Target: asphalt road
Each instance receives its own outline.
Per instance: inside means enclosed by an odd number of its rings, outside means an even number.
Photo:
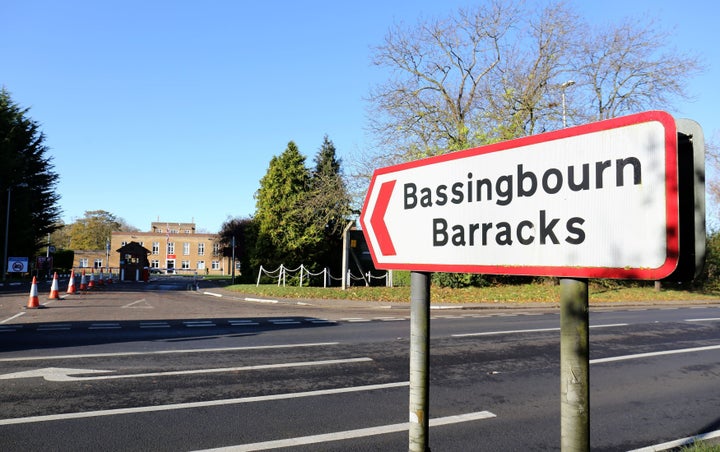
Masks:
[[[407,450],[409,307],[379,303],[319,302],[302,303],[252,299],[209,288],[189,292],[165,280],[149,285],[123,285],[47,303],[47,309],[23,310],[27,294],[0,294],[0,448],[5,451],[64,450],[201,450],[230,447],[234,450],[353,451]],[[435,451],[558,450],[560,445],[559,314],[553,308],[520,310],[485,309],[433,310],[431,329],[430,446]],[[713,306],[594,309],[591,314],[591,444],[593,450],[630,450],[720,429],[720,310]]]

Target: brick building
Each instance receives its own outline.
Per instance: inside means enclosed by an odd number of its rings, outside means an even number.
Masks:
[[[117,250],[131,242],[136,242],[151,251],[148,257],[151,272],[158,272],[174,274],[195,274],[226,275],[231,273],[230,258],[223,257],[220,249],[216,242],[216,234],[196,233],[195,223],[152,222],[150,232],[112,232],[109,250],[95,251],[75,251],[74,266],[76,270],[86,268],[110,268],[115,274],[119,267],[120,257]]]

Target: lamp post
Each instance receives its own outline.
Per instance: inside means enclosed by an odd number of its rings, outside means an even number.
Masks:
[[[4,242],[3,270],[2,280],[5,281],[7,276],[8,250],[9,227],[10,221],[10,206],[12,186],[8,186],[7,191],[7,199],[6,220]],[[19,183],[15,187],[26,187],[29,186],[25,183]]]
[[[560,85],[562,96],[562,116],[563,128],[567,127],[566,126],[566,108],[565,93],[565,89],[575,84],[575,81],[571,80],[568,80]]]

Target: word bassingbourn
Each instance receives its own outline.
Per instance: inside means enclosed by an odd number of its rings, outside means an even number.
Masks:
[[[500,206],[511,206],[515,199],[532,197],[542,192],[553,196],[563,192],[577,192],[626,186],[626,177],[632,178],[632,185],[642,185],[642,164],[636,156],[567,166],[565,171],[552,167],[539,174],[525,169],[524,164],[517,164],[515,173],[502,175],[493,180],[489,178],[477,178],[469,171],[466,180],[426,187],[410,182],[403,185],[404,210],[419,209],[486,202],[494,202]],[[450,244],[456,246],[487,246],[493,238],[498,245],[512,245],[516,242],[522,245],[530,245],[537,240],[541,245],[561,243],[555,229],[562,218],[548,218],[545,209],[538,211],[538,221],[524,220],[513,225],[505,221],[449,225],[445,218],[434,218],[432,228],[433,246],[444,246]],[[567,244],[579,245],[585,241],[586,235],[582,227],[586,220],[581,217],[572,217],[564,221],[566,235],[562,238]]]

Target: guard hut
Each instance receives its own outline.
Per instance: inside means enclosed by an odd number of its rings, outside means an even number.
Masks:
[[[147,281],[149,278],[149,266],[148,255],[152,252],[145,248],[138,242],[131,241],[117,250],[120,255],[120,281]]]

